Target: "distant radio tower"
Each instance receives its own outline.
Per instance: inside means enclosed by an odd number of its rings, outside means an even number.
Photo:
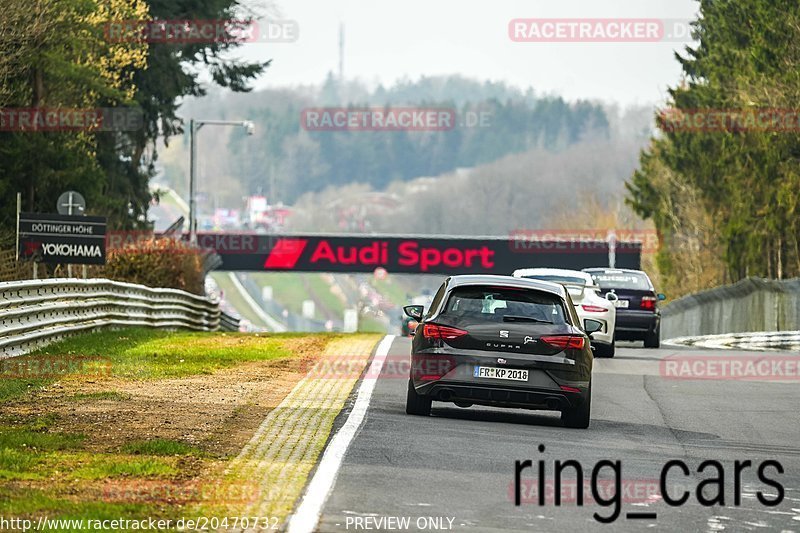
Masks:
[[[339,80],[344,82],[344,55],[345,33],[345,28],[343,23],[340,23],[339,34]]]

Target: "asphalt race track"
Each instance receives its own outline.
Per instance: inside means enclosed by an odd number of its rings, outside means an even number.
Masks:
[[[731,352],[690,349],[648,350],[631,343],[617,349],[617,358],[595,360],[591,427],[587,431],[562,428],[556,413],[474,407],[466,409],[435,402],[431,418],[405,415],[406,379],[385,367],[378,381],[364,422],[348,450],[318,526],[319,531],[545,531],[800,531],[800,388],[797,382],[669,379],[662,377],[660,359],[672,355],[699,357],[732,356]],[[566,468],[562,482],[563,505],[556,507],[552,501],[554,461],[577,460],[584,472],[586,492],[583,507],[576,504],[575,468]],[[718,468],[709,465],[701,475],[696,472],[705,459],[719,461],[723,470],[722,495],[725,504],[700,505],[696,489],[703,479],[718,477]],[[683,506],[670,507],[659,497],[659,477],[667,460],[682,460],[691,472],[686,476],[678,466],[668,471],[667,490],[674,500],[687,491],[689,498]],[[775,466],[764,466],[764,476],[783,487],[785,497],[778,506],[766,506],[757,499],[775,500],[779,489],[760,481],[756,472],[763,461],[778,461],[784,472],[778,473]],[[521,506],[514,505],[515,461],[531,459],[534,466],[522,472]],[[536,491],[539,460],[545,460],[545,505],[539,505]],[[407,356],[411,345],[408,339],[396,338],[388,358]],[[615,490],[613,466],[596,468],[600,460],[620,461],[621,490]],[[700,497],[712,500],[720,494],[718,482],[701,486]],[[740,484],[736,487],[734,461],[748,461],[753,465],[742,469]],[[610,517],[618,507],[619,517],[611,524],[602,524],[593,516]],[[591,495],[592,469],[598,471],[596,502]],[[656,513],[656,518],[627,517],[628,513]],[[734,352],[735,357],[759,354]]]

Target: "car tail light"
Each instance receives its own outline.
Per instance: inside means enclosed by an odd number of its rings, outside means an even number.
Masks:
[[[561,349],[583,349],[585,344],[585,339],[581,336],[571,336],[566,335],[562,336],[543,336],[539,339],[545,343]]]
[[[462,330],[457,328],[430,323],[423,325],[423,334],[425,338],[432,339],[438,339],[451,340],[467,335],[467,331]]]
[[[641,309],[650,310],[654,310],[656,304],[657,298],[653,296],[643,296],[641,300],[641,304],[640,305]]]
[[[560,389],[566,392],[577,393],[581,393],[580,389],[573,387],[562,385],[561,384]]]
[[[592,312],[601,313],[606,312],[609,310],[607,308],[591,305],[582,305],[583,310],[588,312]]]

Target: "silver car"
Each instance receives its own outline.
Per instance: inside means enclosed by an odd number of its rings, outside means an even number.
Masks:
[[[549,268],[529,268],[514,271],[513,276],[520,278],[528,278],[559,283],[566,287],[573,301],[577,313],[585,327],[585,321],[591,319],[602,323],[604,327],[592,334],[592,345],[595,349],[595,355],[599,357],[613,357],[615,353],[615,339],[616,309],[612,301],[601,296],[599,286],[595,284],[590,274],[581,271]],[[613,292],[608,298],[616,298]]]

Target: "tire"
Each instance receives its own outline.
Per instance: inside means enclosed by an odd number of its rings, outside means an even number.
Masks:
[[[660,325],[656,330],[651,333],[647,334],[644,339],[644,348],[660,348]]]
[[[602,344],[596,344],[595,356],[602,358],[613,358],[615,354],[615,340],[610,345]]]
[[[583,402],[579,405],[577,407],[562,411],[561,419],[564,426],[569,428],[584,429],[588,428],[590,423],[591,399],[591,383],[590,385],[587,394]]]
[[[408,387],[406,405],[406,413],[410,415],[423,416],[430,416],[432,400],[419,395],[416,391],[410,379],[408,382]]]

